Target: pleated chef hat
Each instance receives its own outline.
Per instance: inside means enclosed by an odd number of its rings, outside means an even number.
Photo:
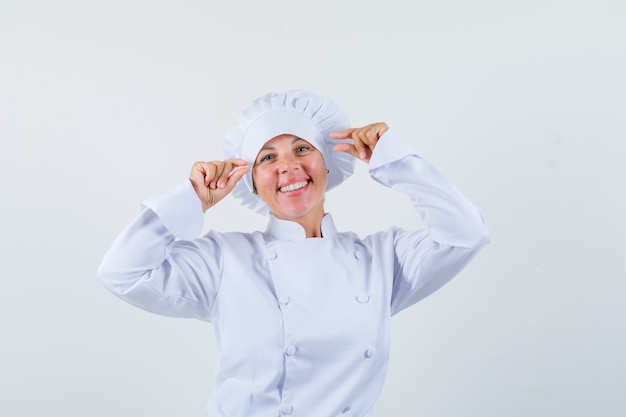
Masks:
[[[326,190],[334,188],[350,176],[354,172],[355,158],[347,153],[334,151],[333,147],[340,142],[351,142],[350,140],[340,141],[330,138],[330,133],[341,131],[350,127],[349,119],[340,107],[333,101],[304,90],[291,90],[280,93],[269,93],[253,101],[250,107],[241,112],[237,123],[228,129],[224,139],[223,148],[224,159],[239,158],[247,160],[250,170],[235,187],[231,194],[245,206],[260,214],[268,214],[269,210],[261,198],[253,194],[252,168],[259,151],[268,140],[283,134],[291,134],[306,140],[322,153],[326,166],[329,171]]]

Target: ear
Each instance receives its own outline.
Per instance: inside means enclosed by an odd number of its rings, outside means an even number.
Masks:
[[[251,191],[253,195],[258,196],[256,185],[254,180],[253,169],[251,173],[252,183],[252,191]]]

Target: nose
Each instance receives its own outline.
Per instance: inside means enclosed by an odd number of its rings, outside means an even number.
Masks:
[[[287,173],[299,170],[300,168],[300,163],[298,159],[293,155],[287,155],[280,159],[280,164],[278,165],[280,173]]]

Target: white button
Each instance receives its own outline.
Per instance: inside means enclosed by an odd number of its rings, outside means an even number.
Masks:
[[[357,296],[357,301],[360,303],[365,303],[369,302],[370,298],[368,294],[361,294]]]
[[[373,357],[375,353],[375,349],[373,348],[368,348],[366,352],[365,351],[365,355],[368,359],[369,358]]]
[[[270,250],[268,253],[268,257],[270,260],[274,260],[277,259],[278,255],[276,251],[274,250]]]
[[[362,260],[362,252],[358,250],[354,253],[355,258],[360,260],[361,258]]]
[[[285,415],[288,415],[292,414],[293,410],[293,408],[291,405],[285,404],[281,406],[281,413]]]
[[[288,296],[282,296],[278,298],[278,302],[282,305],[286,305],[289,304],[290,300],[290,297]]]
[[[287,356],[291,356],[295,355],[296,351],[296,347],[292,345],[288,345],[290,346],[287,346],[285,352]]]

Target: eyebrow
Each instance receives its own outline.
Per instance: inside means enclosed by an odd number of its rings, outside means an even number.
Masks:
[[[310,144],[309,142],[302,138],[295,136],[291,143],[292,145],[301,140],[306,142]],[[276,148],[274,147],[270,145],[271,146],[265,146],[260,149],[259,152],[265,150],[273,150]]]

